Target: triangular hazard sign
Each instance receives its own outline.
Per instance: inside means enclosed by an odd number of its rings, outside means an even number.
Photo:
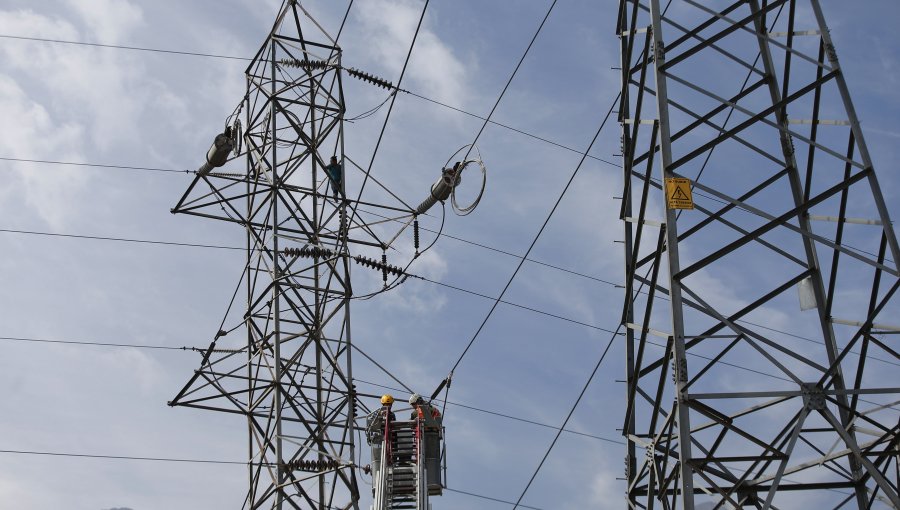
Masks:
[[[681,186],[676,186],[676,187],[671,197],[672,199],[677,200],[685,200],[689,201],[692,199],[686,195]]]

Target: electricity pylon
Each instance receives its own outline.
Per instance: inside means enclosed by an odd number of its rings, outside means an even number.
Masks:
[[[625,224],[626,294],[623,322],[626,327],[627,408],[625,418],[627,508],[873,508],[898,508],[898,350],[896,345],[900,250],[837,56],[818,0],[735,0],[731,2],[672,0],[663,11],[660,0],[620,0],[617,22],[622,64],[621,122],[624,183],[621,217]]]
[[[384,253],[397,236],[388,241],[360,215],[405,215],[413,223],[413,210],[402,203],[385,205],[356,200],[365,186],[381,186],[344,153],[344,104],[340,47],[295,0],[284,0],[270,34],[246,70],[247,94],[208,154],[206,161],[173,211],[234,223],[245,229],[247,257],[242,279],[245,293],[236,300],[245,302],[243,321],[234,328],[220,329],[194,374],[170,404],[244,415],[248,424],[249,486],[244,508],[359,509],[355,458],[358,405],[352,384],[350,302],[353,296],[349,268],[351,260],[379,271],[387,284],[388,275],[400,276],[402,269],[387,265]],[[344,165],[342,182],[334,186],[324,170],[333,156]],[[225,158],[233,151],[247,162],[242,172],[231,169]],[[246,333],[245,341],[223,348],[223,335]],[[351,254],[350,250],[382,252],[381,261]],[[384,188],[379,198],[396,197]]]

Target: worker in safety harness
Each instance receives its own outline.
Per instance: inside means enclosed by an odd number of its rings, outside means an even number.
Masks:
[[[377,479],[380,475],[382,451],[386,428],[389,424],[395,420],[395,416],[391,409],[394,399],[390,394],[385,394],[381,398],[382,407],[375,410],[367,416],[366,423],[366,435],[367,441],[371,448],[372,454],[371,467],[373,479]]]
[[[329,164],[324,169],[330,181],[334,199],[336,200],[339,194],[343,197],[343,170],[342,166],[338,161],[336,156],[332,156]]]
[[[410,397],[409,402],[412,407],[411,419],[416,421],[421,430],[423,437],[424,462],[428,489],[430,494],[440,494],[442,488],[440,462],[441,453],[442,419],[439,410],[430,403],[426,402],[419,394],[415,393]]]

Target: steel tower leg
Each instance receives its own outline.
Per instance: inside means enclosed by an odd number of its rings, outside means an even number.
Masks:
[[[838,60],[818,0],[736,0],[729,4],[682,0],[621,0],[616,26],[621,43],[622,93],[620,109],[624,179],[622,218],[625,228],[625,298],[627,408],[625,419],[627,508],[753,508],[846,507],[852,500],[859,509],[885,504],[900,509],[896,479],[900,382],[895,372],[900,355],[889,339],[900,330],[897,324],[900,251]]]

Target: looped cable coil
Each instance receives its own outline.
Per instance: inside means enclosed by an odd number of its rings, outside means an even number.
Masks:
[[[467,149],[466,156],[471,158],[473,151],[475,156],[474,159],[468,159],[462,162],[457,174],[457,178],[461,178],[463,172],[471,165],[476,165],[480,168],[482,177],[481,188],[477,196],[471,204],[465,207],[461,207],[458,202],[456,192],[458,186],[454,186],[451,192],[451,203],[453,208],[457,215],[462,216],[470,214],[479,204],[483,196],[486,186],[487,170],[481,156],[480,150],[473,144],[468,144],[457,150],[447,161],[444,166],[449,167],[452,161],[462,152]]]

